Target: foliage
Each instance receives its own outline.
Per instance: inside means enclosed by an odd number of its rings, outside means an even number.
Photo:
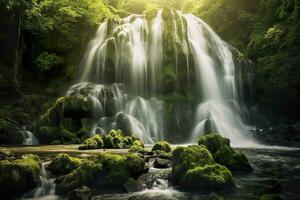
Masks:
[[[54,53],[50,53],[50,54],[47,52],[45,52],[41,54],[36,58],[35,63],[36,67],[40,70],[38,71],[45,72],[50,71],[52,68],[63,64],[63,58],[58,56]]]

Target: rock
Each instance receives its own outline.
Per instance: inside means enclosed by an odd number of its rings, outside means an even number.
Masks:
[[[217,164],[213,164],[211,165],[206,165],[202,167],[201,166],[188,170],[183,177],[180,183],[181,188],[183,188],[187,190],[192,190],[197,191],[201,190],[204,191],[214,191],[228,188],[232,188],[234,186],[231,172],[224,166]]]
[[[168,168],[172,165],[171,164],[170,160],[166,159],[159,158],[155,158],[154,163],[153,161],[153,166],[156,168]]]
[[[145,152],[144,145],[138,138],[137,141],[136,139],[131,147],[130,146],[129,152]]]
[[[136,178],[140,175],[145,172],[145,163],[141,157],[137,154],[130,153],[126,155],[114,155],[105,153],[101,153],[98,157],[94,158],[90,158],[83,160],[78,168],[72,171],[68,175],[61,176],[56,179],[56,190],[57,194],[66,194],[71,191],[81,186],[87,186],[91,188],[114,189],[125,189],[125,185],[130,178]]]
[[[39,158],[37,155],[28,154],[23,156],[19,159],[11,161],[5,160],[0,161],[0,194],[2,199],[7,199],[15,197],[20,196],[25,193],[28,192],[34,188],[39,184],[39,175],[40,171]]]
[[[144,160],[137,154],[133,153],[128,153],[125,160],[125,164],[127,169],[132,177],[136,178],[145,172],[145,164],[146,164]]]
[[[123,144],[124,136],[121,130],[117,129],[118,130],[112,129],[107,135],[103,136],[104,148],[113,148],[118,149],[122,148]]]
[[[22,132],[21,132],[15,124],[13,124],[10,122],[3,119],[0,119],[0,144],[8,144],[15,145],[22,144],[24,139]]]
[[[96,162],[88,160],[84,160],[86,161],[82,161],[82,162],[78,168],[68,174],[63,176],[59,176],[55,181],[56,185],[56,193],[59,194],[67,194],[71,191],[82,186],[87,186],[92,188],[98,186],[100,181],[103,179],[103,168],[101,163]]]
[[[67,154],[61,153],[62,154],[58,154],[51,163],[47,166],[47,170],[51,172],[52,174],[57,175],[63,175],[67,174],[76,169],[80,166],[81,162],[81,160],[77,158],[72,157]]]
[[[70,192],[68,196],[68,200],[90,200],[90,199],[92,195],[92,191],[89,187],[85,186],[82,186]]]
[[[171,175],[171,180],[181,188],[185,190],[206,191],[204,192],[219,190],[233,187],[234,186],[231,173],[226,167],[215,163],[211,154],[205,146],[202,145],[198,146],[195,145],[187,147],[178,147],[173,151],[172,156],[172,161],[173,163]]]
[[[192,145],[194,146],[184,147],[177,147],[172,153],[172,158],[171,158],[173,166],[172,168],[172,172],[171,174],[173,182],[178,183],[186,172],[190,169],[192,169],[199,166],[203,166],[215,163],[211,154],[206,147],[202,145],[200,146]]]
[[[200,145],[204,145],[206,146],[213,156],[214,160],[218,163],[227,167],[231,170],[235,172],[251,172],[252,168],[246,156],[242,153],[236,152],[230,145],[230,140],[226,138],[224,138],[218,134],[209,134],[204,136],[203,136],[199,139],[198,144]]]
[[[86,140],[79,146],[79,150],[95,149],[99,149],[103,148],[104,144],[103,140],[100,135],[96,135]]]
[[[171,152],[171,147],[169,143],[165,141],[161,141],[157,143],[153,146],[152,151],[161,150],[159,151]]]

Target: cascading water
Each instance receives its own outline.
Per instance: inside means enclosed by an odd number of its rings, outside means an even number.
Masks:
[[[240,104],[240,93],[237,88],[236,67],[230,48],[206,23],[199,18],[191,14],[184,14],[171,8],[170,13],[171,17],[164,17],[165,10],[159,10],[155,16],[151,18],[146,15],[131,15],[123,19],[115,20],[106,20],[99,27],[94,38],[89,44],[81,65],[80,83],[74,86],[68,91],[68,95],[76,93],[76,91],[86,87],[90,87],[88,98],[93,102],[95,113],[95,123],[94,132],[100,130],[106,131],[111,128],[124,128],[122,124],[126,121],[128,131],[137,135],[146,143],[151,143],[166,138],[164,131],[169,129],[163,126],[166,109],[161,97],[167,93],[183,91],[197,98],[199,104],[195,114],[195,127],[191,134],[185,133],[190,142],[195,142],[200,135],[210,131],[218,132],[224,136],[230,138],[234,146],[252,146],[256,144],[246,136],[251,127],[244,124]],[[176,90],[169,89],[165,81],[166,77],[173,76],[173,68],[176,75]],[[114,110],[108,107],[109,102],[114,102]],[[186,77],[180,79],[181,73]],[[100,85],[87,82],[102,83]],[[193,94],[196,87],[197,93]]]
[[[56,195],[55,194],[55,182],[54,184],[55,178],[51,178],[49,174],[46,170],[46,165],[50,163],[51,162],[44,162],[41,164],[40,179],[40,186],[35,189],[32,191],[24,195],[21,199],[22,200],[38,199],[41,200],[61,200],[62,198]]]

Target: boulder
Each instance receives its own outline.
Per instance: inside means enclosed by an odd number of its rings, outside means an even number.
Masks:
[[[55,175],[63,175],[67,174],[76,169],[80,166],[81,162],[81,160],[77,158],[72,157],[67,154],[61,153],[56,156],[47,167],[46,167],[48,171]]]
[[[171,152],[171,147],[169,143],[165,141],[160,141],[154,145],[152,149],[152,151],[161,150],[159,151]]]
[[[95,149],[99,149],[103,148],[104,144],[103,146],[103,141],[100,135],[96,135],[86,140],[79,146],[79,150]]]
[[[155,158],[154,162],[153,163],[153,167],[158,168],[169,168],[171,165],[171,163],[169,159]]]
[[[213,156],[214,160],[218,163],[222,165],[224,165],[231,170],[235,172],[251,172],[252,168],[247,158],[243,153],[237,152],[230,146],[230,140],[226,138],[224,138],[218,134],[209,134],[204,136],[203,136],[199,139],[198,144],[201,145],[205,145],[209,151],[210,151]]]
[[[231,172],[224,166],[217,164],[212,164],[203,166],[201,166],[188,170],[183,177],[180,183],[180,187],[189,190],[200,191],[198,190],[206,191],[206,192],[219,190],[228,188],[232,188],[234,186]]]
[[[196,145],[192,145],[194,146],[184,147],[178,147],[172,152],[172,156],[171,160],[173,165],[171,174],[172,180],[173,182],[177,183],[181,181],[181,179],[186,172],[190,169],[200,166],[204,167],[202,166],[213,164],[215,163],[211,154],[206,147],[202,145],[198,146]]]
[[[92,195],[92,191],[89,187],[85,186],[82,186],[70,192],[68,196],[68,200],[90,200],[90,199]]]
[[[5,160],[0,161],[0,194],[3,199],[8,199],[20,196],[25,193],[35,188],[39,183],[39,175],[40,171],[39,158],[37,155],[28,154],[23,156],[19,159],[11,161]]]

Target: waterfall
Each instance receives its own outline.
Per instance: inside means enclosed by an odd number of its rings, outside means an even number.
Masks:
[[[255,146],[248,134],[251,128],[245,124],[243,114],[246,109],[242,105],[242,96],[237,78],[241,70],[237,70],[230,46],[225,42],[201,19],[191,14],[184,14],[173,9],[168,11],[161,9],[154,15],[144,14],[140,15],[134,14],[122,19],[113,19],[107,20],[100,24],[93,40],[89,43],[81,64],[80,83],[70,89],[68,95],[74,92],[74,88],[78,89],[86,87],[93,87],[89,91],[88,97],[93,102],[95,113],[95,130],[101,129],[106,131],[110,128],[124,128],[140,137],[145,143],[151,143],[166,138],[165,132],[170,128],[165,126],[166,107],[162,97],[166,94],[182,91],[198,99],[198,106],[194,108],[194,124],[189,124],[195,128],[182,133],[171,133],[175,134],[185,134],[188,142],[195,142],[200,135],[210,132],[217,132],[231,139],[233,146]],[[106,104],[111,101],[111,95],[115,106],[112,116],[108,116],[106,109],[110,110]],[[171,88],[165,83],[169,76],[173,77],[173,70],[175,71],[176,81]],[[187,105],[191,97],[187,97]],[[170,17],[164,17],[168,12]],[[195,105],[190,104],[191,109]],[[168,124],[176,125],[172,122]]]
[[[20,131],[22,132],[24,140],[23,145],[35,145],[39,144],[38,140],[31,131],[27,130],[26,127],[22,127],[22,129]]]
[[[21,199],[22,200],[29,200],[33,199],[46,200],[58,200],[63,199],[56,195],[55,194],[55,182],[54,184],[55,178],[51,178],[49,173],[46,170],[46,165],[47,165],[51,162],[44,162],[41,164],[40,177],[40,185],[32,191],[24,195]]]

